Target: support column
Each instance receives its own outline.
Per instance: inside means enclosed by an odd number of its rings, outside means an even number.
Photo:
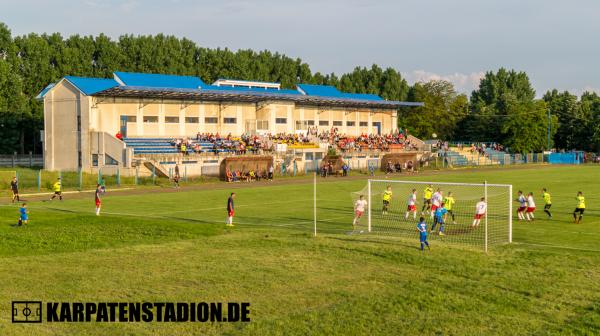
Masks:
[[[162,137],[165,133],[165,113],[164,102],[165,101],[161,100],[158,111],[158,134]]]
[[[142,98],[138,104],[138,107],[136,115],[136,128],[137,136],[144,136],[144,128],[143,117],[144,105],[143,100]]]
[[[294,133],[295,129],[295,121],[293,117],[293,110],[292,106],[289,105],[285,108],[287,108],[287,133],[293,133]],[[291,128],[291,132],[290,132],[290,128]]]
[[[199,103],[197,114],[198,112],[199,122],[199,127],[198,125],[199,130],[198,131],[202,133],[206,133],[205,120],[205,104],[202,102]]]
[[[180,135],[189,136],[191,135],[186,134],[186,124],[185,120],[187,109],[185,102],[181,105],[180,104],[179,117],[179,131]]]

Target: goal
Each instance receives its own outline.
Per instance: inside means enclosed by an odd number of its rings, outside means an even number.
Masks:
[[[352,193],[353,204],[362,194],[368,203],[368,207],[366,219],[359,223],[357,229],[367,233],[381,235],[396,235],[416,238],[417,234],[416,226],[420,216],[424,217],[428,227],[430,240],[440,240],[469,245],[488,251],[488,247],[512,242],[512,185],[476,183],[421,182],[417,181],[384,180],[369,180],[367,186],[360,191]],[[434,215],[431,210],[431,197],[449,204],[443,227],[439,224],[434,225]],[[476,205],[483,200],[486,204],[487,209],[479,221],[475,221]],[[408,208],[413,203],[413,190],[416,196],[414,211]],[[384,193],[392,196],[386,196],[384,201]]]

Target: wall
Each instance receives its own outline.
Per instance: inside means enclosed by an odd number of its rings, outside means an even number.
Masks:
[[[44,121],[45,125],[44,154],[44,167],[49,170],[77,170],[79,165],[78,150],[80,143],[78,138],[77,117],[80,107],[80,100],[83,95],[66,80],[62,80],[47,94],[44,100]]]

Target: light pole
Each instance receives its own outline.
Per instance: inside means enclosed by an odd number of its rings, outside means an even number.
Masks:
[[[551,116],[549,108],[548,110],[548,117],[547,134],[547,150],[550,151],[551,149]]]

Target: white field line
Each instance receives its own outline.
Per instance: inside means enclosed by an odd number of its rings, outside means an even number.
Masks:
[[[21,197],[36,196],[52,195],[55,193],[53,192],[41,192],[39,193],[19,194]],[[70,194],[87,193],[91,193],[95,191],[95,189],[91,189],[89,190],[85,190],[77,191],[79,190],[71,191],[63,191],[62,194]],[[136,188],[127,187],[129,188],[124,188],[110,189],[110,192],[132,190]]]
[[[227,208],[222,206],[223,207],[201,208],[196,209],[194,208],[190,209],[173,211],[169,211],[154,213],[151,215],[171,214],[185,212],[189,213],[205,211],[214,210],[224,210]],[[236,208],[245,207],[252,207],[264,205],[285,204],[297,202],[305,202],[312,201],[312,199],[307,199],[303,200],[297,200],[289,201],[291,200],[263,203],[244,204],[235,206]]]
[[[277,227],[292,226],[303,226],[307,224],[312,224],[314,220],[294,221],[283,221],[273,217],[272,221],[277,222],[282,222],[282,224],[260,224],[255,222],[235,221],[235,223],[253,226],[273,226]],[[120,216],[124,216],[144,218],[163,219],[173,219],[166,213],[162,215],[158,214],[137,214],[118,212],[112,212],[102,211],[101,214]],[[45,207],[41,207],[49,210],[60,211],[66,211],[75,213],[92,214],[94,211],[85,211],[77,209],[76,210]],[[349,218],[350,215],[346,216],[338,216],[325,219],[318,219],[317,222],[332,222],[344,218]],[[225,215],[222,219],[218,219],[214,220],[214,224],[221,224],[221,222],[225,223]],[[181,218],[180,221],[190,220],[194,220],[194,218]],[[223,209],[223,207],[219,207],[218,209]],[[211,221],[214,219],[209,219],[207,220]],[[207,208],[202,210],[207,210]]]

